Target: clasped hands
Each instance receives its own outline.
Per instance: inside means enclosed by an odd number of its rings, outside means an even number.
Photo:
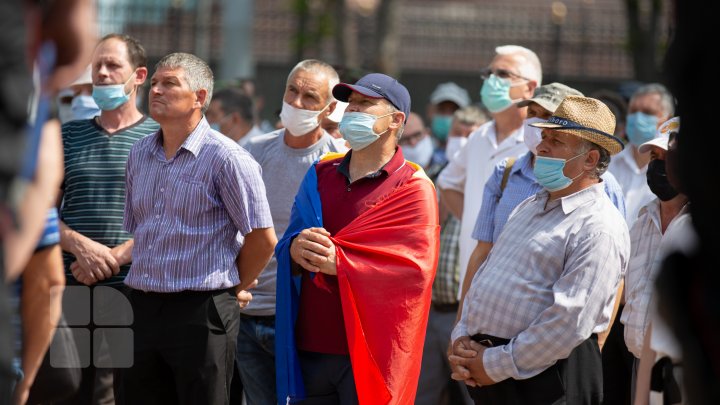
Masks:
[[[330,238],[330,233],[323,228],[314,227],[303,230],[296,236],[291,245],[290,249],[290,253],[292,260],[305,270],[316,273],[321,272],[330,275],[337,275],[336,260],[336,249],[334,244]]]
[[[76,259],[70,266],[71,272],[76,280],[86,285],[92,285],[119,273],[121,264],[120,263],[119,252],[120,246],[110,248],[92,240],[88,240],[74,252]]]
[[[483,355],[486,347],[474,341],[467,336],[463,336],[452,342],[448,349],[448,357],[452,371],[451,378],[458,381],[463,381],[467,385],[474,387],[491,385],[496,383],[486,374],[483,363]]]

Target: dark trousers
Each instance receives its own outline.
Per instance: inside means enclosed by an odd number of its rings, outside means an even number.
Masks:
[[[240,313],[233,290],[223,290],[203,292],[187,291],[176,293],[147,293],[133,289],[129,295],[135,318],[133,327],[134,335],[134,365],[126,371],[124,382],[126,404],[228,404],[234,363]]]
[[[602,404],[602,363],[596,335],[592,335],[589,339],[582,343],[572,351],[567,359],[559,360],[552,366],[536,376],[525,380],[508,379],[493,385],[482,387],[467,387],[470,394],[476,404],[489,405],[512,404],[535,405],[555,405],[566,404],[571,405]],[[472,336],[475,341],[481,341],[488,336]],[[502,341],[492,344],[494,346],[505,344]]]
[[[300,403],[304,405],[357,405],[358,401],[353,372],[349,355],[340,355],[311,352],[299,351],[299,356],[307,398]]]
[[[624,306],[620,306],[613,324],[603,347],[602,353],[604,394],[604,403],[610,405],[630,405],[632,402],[633,370],[634,356],[628,349],[624,340],[624,326],[620,321]]]

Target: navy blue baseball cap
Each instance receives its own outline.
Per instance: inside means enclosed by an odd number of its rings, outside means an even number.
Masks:
[[[387,100],[394,106],[405,114],[405,120],[406,122],[410,112],[411,99],[408,90],[400,83],[395,79],[382,73],[372,73],[364,76],[358,80],[355,84],[340,83],[333,87],[332,94],[338,101],[348,102],[349,95],[354,91],[371,98],[383,98]]]

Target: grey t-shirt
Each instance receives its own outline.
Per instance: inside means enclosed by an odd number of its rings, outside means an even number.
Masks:
[[[252,138],[245,147],[262,167],[262,177],[265,184],[267,195],[276,234],[280,240],[289,224],[290,215],[295,196],[306,173],[314,161],[327,152],[345,152],[347,148],[343,140],[334,138],[327,133],[315,144],[305,149],[294,149],[287,146],[284,141],[284,129]],[[259,278],[259,285],[251,290],[253,298],[249,305],[241,311],[247,315],[260,316],[275,315],[276,277],[277,264],[274,254],[271,260]]]

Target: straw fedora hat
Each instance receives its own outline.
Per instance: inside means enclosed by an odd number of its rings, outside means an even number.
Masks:
[[[612,155],[619,153],[624,147],[623,141],[612,135],[614,133],[616,121],[615,117],[606,105],[599,100],[587,97],[575,96],[567,96],[560,104],[551,117],[545,122],[529,124],[534,127],[556,129],[574,135],[591,142],[605,149]]]

